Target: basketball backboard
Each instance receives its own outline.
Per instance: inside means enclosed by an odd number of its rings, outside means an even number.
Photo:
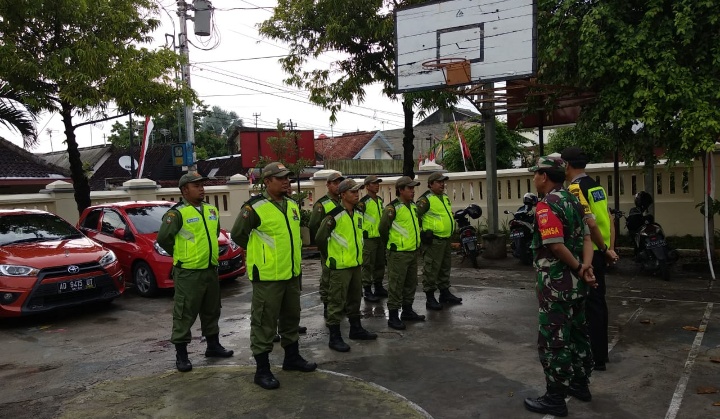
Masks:
[[[395,12],[396,51],[396,79],[398,92],[444,88],[448,85],[445,64],[466,60],[465,65],[469,64],[468,82],[463,84],[474,84],[523,78],[535,75],[537,67],[536,52],[536,8],[534,0],[442,0],[399,9]]]

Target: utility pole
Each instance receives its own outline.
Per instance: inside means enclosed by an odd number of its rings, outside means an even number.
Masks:
[[[181,74],[183,82],[190,88],[191,86],[189,57],[189,51],[187,35],[187,22],[188,18],[187,13],[189,7],[185,0],[177,0],[178,10],[178,15],[180,19],[180,27],[179,42],[180,54],[183,59],[181,67]],[[196,171],[195,154],[194,125],[192,103],[186,103],[184,109],[185,122],[186,140],[188,151],[193,154],[192,163],[188,168],[188,171]]]
[[[257,141],[257,151],[258,153],[256,162],[256,166],[259,166],[260,160],[261,154],[262,156],[261,147],[261,141],[260,132],[258,129],[258,118],[262,115],[259,113],[253,113],[253,115],[255,119],[256,137]]]
[[[300,152],[297,135],[295,131],[295,125],[292,121],[292,119],[290,119],[288,124],[290,131],[289,131],[295,143],[296,153],[296,163],[300,162]],[[301,170],[299,164],[298,164],[297,182],[297,186],[298,200],[301,195],[300,174]],[[298,201],[299,206],[302,208],[302,201]]]
[[[134,132],[135,128],[133,123],[132,114],[131,112],[129,115],[129,145],[130,165],[130,169],[131,179],[135,179],[135,164],[133,146],[134,148],[133,140]]]

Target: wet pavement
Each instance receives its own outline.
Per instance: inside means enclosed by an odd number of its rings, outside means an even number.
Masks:
[[[542,418],[523,409],[523,398],[540,395],[545,386],[536,350],[537,320],[533,270],[510,258],[493,262],[481,258],[479,270],[456,258],[451,278],[454,293],[462,297],[464,304],[426,313],[421,286],[416,296],[415,310],[428,316],[427,322],[409,323],[406,331],[388,329],[385,304],[363,303],[364,327],[379,334],[378,341],[351,341],[346,321],[341,329],[352,350],[344,354],[330,350],[317,288],[319,261],[305,260],[302,323],[309,331],[300,340],[301,354],[320,365],[316,373],[285,372],[280,369],[283,353],[278,343],[270,359],[281,386],[278,390],[266,391],[253,384],[254,363],[249,348],[250,285],[245,278],[223,284],[222,343],[237,353],[230,359],[204,359],[205,344],[197,338],[188,346],[195,369],[182,375],[174,370],[174,348],[168,343],[172,304],[171,292],[154,299],[140,298],[131,291],[110,306],[84,307],[46,316],[0,321],[0,338],[3,354],[0,364],[0,418],[155,418],[238,417],[261,418],[375,417],[494,418]],[[611,353],[607,372],[594,372],[591,385],[593,402],[568,401],[571,418],[720,418],[720,393],[698,394],[698,390],[712,391],[720,388],[720,324],[720,294],[704,274],[675,272],[671,282],[640,274],[632,262],[625,260],[608,277]],[[199,322],[192,329],[199,336]]]

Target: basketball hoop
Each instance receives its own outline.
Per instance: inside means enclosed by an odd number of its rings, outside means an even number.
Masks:
[[[451,86],[466,84],[471,83],[471,76],[470,61],[464,58],[450,57],[445,57],[426,61],[421,64],[423,68],[431,70],[442,70],[445,79],[446,85]]]

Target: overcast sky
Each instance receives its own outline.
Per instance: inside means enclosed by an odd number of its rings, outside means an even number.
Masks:
[[[257,24],[269,18],[276,3],[272,0],[212,0],[215,27],[211,37],[195,37],[193,21],[187,22],[190,42],[191,85],[206,104],[237,113],[249,127],[255,125],[255,114],[261,114],[257,119],[258,127],[274,127],[278,118],[282,123],[292,120],[298,129],[313,129],[316,135],[323,133],[328,135],[361,130],[386,130],[403,128],[402,105],[382,95],[380,85],[368,87],[364,103],[345,108],[348,112],[339,112],[337,123],[331,129],[328,112],[309,103],[306,92],[283,85],[285,75],[278,62],[279,57],[288,54],[287,47],[268,39],[261,38],[257,30]],[[40,134],[40,146],[32,151],[43,152],[65,150],[63,129],[60,115],[41,115],[38,127]],[[176,0],[158,0],[164,8],[161,12],[162,28],[155,35],[155,40],[149,47],[158,48],[166,46],[166,34],[177,36],[179,29]],[[114,120],[93,126],[86,126],[75,130],[80,147],[102,144]],[[327,69],[338,56],[327,54],[308,65]],[[21,140],[17,133],[0,130],[0,135],[21,146]],[[473,107],[468,102],[461,107]]]

